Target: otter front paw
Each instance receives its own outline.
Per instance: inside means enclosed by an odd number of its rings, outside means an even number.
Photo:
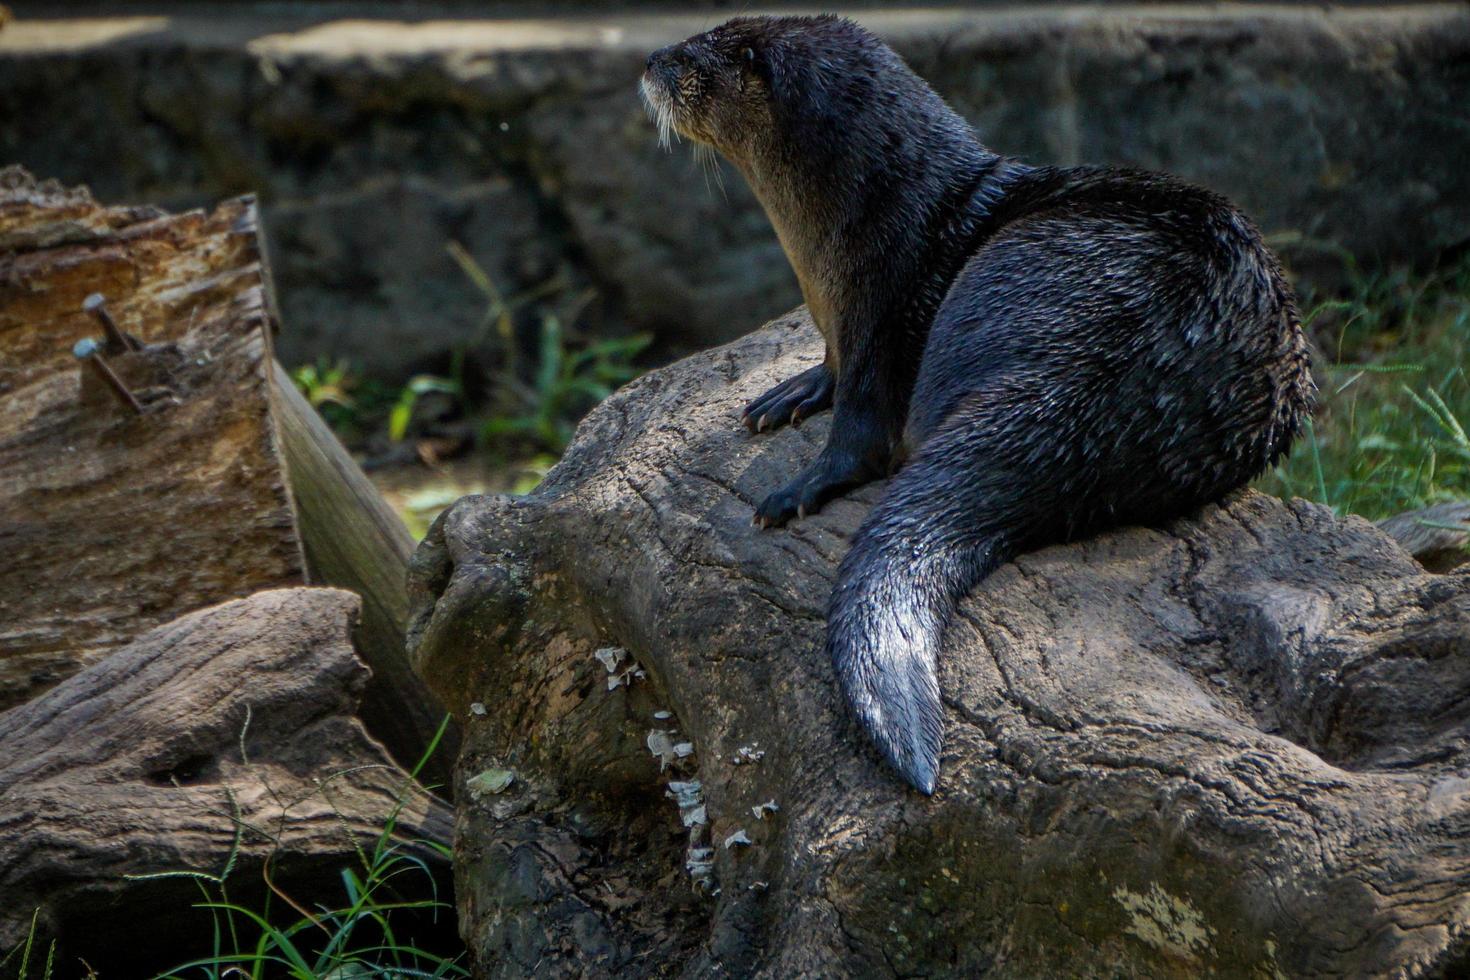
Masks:
[[[824,453],[815,463],[784,488],[768,496],[756,509],[753,523],[762,528],[780,527],[794,517],[805,517],[819,511],[824,504],[849,489],[877,478],[878,471],[848,456]]]
[[[780,383],[749,404],[742,414],[742,419],[751,433],[777,428],[789,421],[794,427],[804,418],[831,407],[835,384],[833,374],[824,363]]]

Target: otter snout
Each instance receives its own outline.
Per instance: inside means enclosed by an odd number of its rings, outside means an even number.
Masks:
[[[679,70],[677,52],[681,45],[669,45],[655,51],[648,56],[640,85],[640,93],[650,116],[658,128],[660,144],[667,148],[675,131],[675,94],[678,90]]]
[[[656,50],[647,56],[640,89],[650,114],[658,126],[662,143],[666,146],[674,135],[689,139],[701,147],[713,147],[728,155],[741,147],[740,132],[759,128],[757,117],[764,113],[763,96],[764,86],[758,75],[755,39],[744,34],[737,21],[723,27]]]
[[[663,47],[650,54],[646,60],[644,76],[644,84],[658,84],[669,94],[677,92],[680,75],[689,68],[689,57],[683,50],[685,46],[684,41]]]

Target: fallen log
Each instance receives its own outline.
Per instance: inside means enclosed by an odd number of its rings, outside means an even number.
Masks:
[[[156,628],[0,719],[0,950],[25,940],[35,911],[40,948],[55,937],[66,976],[80,957],[107,976],[145,976],[209,951],[210,913],[190,909],[202,899],[194,881],[178,878],[127,878],[182,869],[218,874],[227,866],[238,831],[240,844],[227,882],[231,898],[257,910],[263,907],[265,861],[275,887],[309,909],[343,901],[339,872],[360,864],[357,846],[370,846],[401,799],[396,841],[446,879],[444,861],[423,841],[448,839],[450,814],[443,802],[421,790],[354,716],[368,676],[349,639],[360,607],[355,595],[330,588],[268,591],[197,612]],[[433,882],[403,883],[427,895]]]
[[[739,407],[771,385],[821,360],[821,341],[799,314],[636,381],[590,414],[565,458],[531,497],[466,497],[438,520],[412,561],[410,649],[416,668],[465,723],[455,853],[462,930],[484,977],[553,974],[801,976],[1176,976],[1458,975],[1470,967],[1470,723],[1470,574],[1430,575],[1370,523],[1248,492],[1163,528],[1130,528],[1023,556],[991,576],[961,605],[940,658],[948,730],[938,791],[931,799],[909,791],[885,768],[846,713],[821,647],[826,601],[849,536],[883,487],[870,486],[779,532],[751,527],[752,506],[824,444],[829,418],[755,437],[738,425]]]
[[[1470,561],[1470,501],[1453,501],[1399,514],[1378,522],[1379,526],[1427,569],[1434,572],[1447,572]]]
[[[151,628],[194,609],[268,588],[310,583],[347,587],[364,597],[364,611],[356,640],[374,673],[364,703],[364,719],[403,764],[416,761],[442,720],[443,710],[413,676],[402,651],[407,602],[402,579],[413,543],[405,527],[272,359],[270,341],[277,326],[254,200],[248,196],[175,216],[150,208],[101,207],[85,191],[37,181],[18,168],[0,169],[0,555],[0,709],[20,704]],[[95,339],[99,353],[78,364],[74,349]],[[436,782],[448,777],[437,758],[428,773]]]
[[[165,215],[150,209],[99,207],[84,190],[38,183],[16,168],[0,171],[0,553],[7,554],[0,576],[0,709],[21,703],[160,623],[218,601],[304,581],[305,566],[269,411],[269,321],[250,229],[255,210],[248,198],[227,203],[212,214]],[[139,413],[118,399],[72,355],[75,343],[103,335],[103,328],[83,303],[92,294],[103,296],[109,316],[146,349],[106,350],[107,360],[130,389],[160,388],[168,393]]]

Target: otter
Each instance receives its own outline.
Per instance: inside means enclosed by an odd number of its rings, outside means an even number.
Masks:
[[[1247,483],[1283,456],[1311,410],[1315,391],[1295,300],[1276,259],[1253,224],[1223,197],[1168,175],[1114,168],[1033,166],[989,150],[961,117],[876,36],[842,17],[740,17],[649,56],[640,87],[665,144],[674,132],[725,155],[747,180],[773,225],[827,349],[824,362],[771,389],[744,409],[746,425],[758,434],[832,408],[831,436],[813,463],[757,506],[753,520],[767,529],[813,513],[837,494],[896,471],[885,493],[860,526],[841,565],[828,610],[826,649],[850,707],[882,754],[913,787],[928,795],[935,790],[944,728],[936,659],[945,627],[959,599],[1004,562],[1022,552],[1125,524],[1155,524],[1188,514]]]

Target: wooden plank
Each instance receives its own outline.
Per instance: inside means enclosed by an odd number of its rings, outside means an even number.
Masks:
[[[355,634],[357,649],[374,671],[361,711],[370,728],[389,745],[424,745],[433,737],[446,712],[410,667],[403,647],[407,617],[406,572],[415,543],[398,515],[386,502],[321,417],[294,386],[284,369],[275,363],[272,390],[283,455],[296,506],[296,516],[311,581],[349,589],[362,597],[362,617]],[[447,786],[457,743],[456,733],[449,732],[447,742],[429,766],[426,775],[434,782]]]

